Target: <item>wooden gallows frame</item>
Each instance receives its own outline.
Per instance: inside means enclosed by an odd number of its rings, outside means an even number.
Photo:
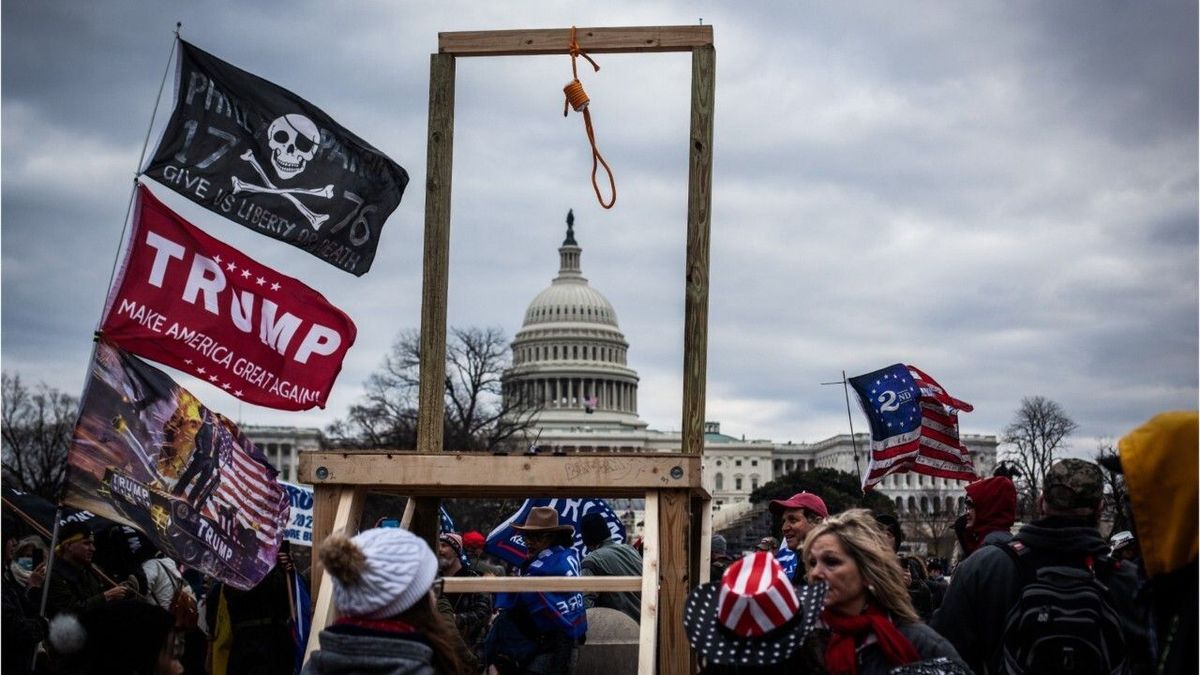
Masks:
[[[331,579],[322,576],[317,547],[332,530],[356,530],[367,489],[410,496],[405,526],[436,545],[440,497],[645,497],[644,568],[642,577],[506,578],[446,579],[445,592],[553,591],[641,591],[639,674],[684,675],[695,670],[682,622],[684,600],[692,587],[708,579],[708,539],[711,533],[710,497],[703,486],[702,454],[704,439],[715,51],[711,25],[617,28],[577,28],[575,34],[579,48],[587,53],[692,52],[692,66],[686,259],[682,439],[681,453],[553,456],[497,456],[443,451],[443,426],[447,299],[456,59],[470,57],[569,54],[572,28],[440,33],[438,53],[431,55],[417,450],[413,452],[382,451],[302,453],[299,479],[315,486],[313,584],[317,590],[310,653],[317,647],[319,630],[333,618]]]

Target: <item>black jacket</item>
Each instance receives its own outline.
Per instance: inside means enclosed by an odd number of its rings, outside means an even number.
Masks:
[[[935,612],[930,625],[949,640],[976,674],[999,672],[1000,654],[1008,613],[1020,595],[1020,571],[1011,556],[999,545],[988,545],[980,548],[958,565],[954,572],[940,609]],[[1078,520],[1059,517],[1050,517],[1025,526],[1013,537],[1035,551],[1045,552],[1065,560],[1108,555],[1108,545],[1095,527]],[[1117,565],[1108,581],[1114,610],[1121,616],[1129,655],[1134,662],[1144,662],[1148,655],[1148,637],[1144,627],[1136,621],[1140,613],[1136,603],[1137,579],[1135,570],[1129,565]]]

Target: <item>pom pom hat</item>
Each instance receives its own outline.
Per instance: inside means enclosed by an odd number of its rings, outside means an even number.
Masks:
[[[383,619],[396,616],[415,605],[426,596],[436,576],[438,567],[436,557],[425,541],[406,530],[397,528],[378,528],[365,531],[349,539],[340,534],[331,535],[322,547],[321,558],[334,583],[334,603],[340,614],[371,619]]]

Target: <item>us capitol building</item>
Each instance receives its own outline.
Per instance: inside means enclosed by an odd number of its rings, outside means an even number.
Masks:
[[[573,215],[568,215],[566,236],[558,250],[560,268],[548,287],[536,295],[525,311],[523,323],[511,343],[512,361],[502,378],[504,397],[524,397],[539,408],[528,436],[543,452],[592,453],[678,452],[682,445],[680,432],[653,430],[638,415],[638,374],[628,363],[629,344],[620,328],[615,307],[582,275],[582,250],[573,232]],[[719,422],[711,421],[705,424],[706,478],[715,508],[746,505],[753,489],[789,472],[824,467],[860,474],[866,469],[870,443],[869,434],[842,434],[810,443],[778,443],[770,440],[738,438],[721,433]],[[889,476],[876,488],[893,500],[902,516],[953,511],[961,506],[964,482],[908,473]],[[319,431],[311,429],[243,426],[243,430],[281,470],[283,480],[296,479],[297,451],[317,447]],[[995,464],[998,441],[995,435],[962,435],[980,476],[989,476]]]

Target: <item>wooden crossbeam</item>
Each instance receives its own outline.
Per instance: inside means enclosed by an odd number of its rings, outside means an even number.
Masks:
[[[611,53],[677,52],[713,46],[713,26],[702,25],[688,26],[656,26],[640,27],[576,28],[576,39],[581,49],[590,54]],[[462,57],[568,54],[571,28],[489,31],[439,32],[439,53]]]
[[[299,456],[299,480],[315,485],[332,484],[386,487],[389,491],[414,496],[461,497],[505,496],[546,497],[576,496],[641,497],[650,489],[687,489],[694,495],[707,497],[702,480],[702,458],[697,455],[663,453],[639,455],[609,454],[558,456],[502,456],[462,453],[408,453],[372,451],[351,453],[307,452]]]
[[[484,577],[445,577],[444,582],[444,592],[449,593],[541,592],[636,592],[643,590],[643,578],[639,576],[608,576],[604,577],[592,576],[568,577]]]

